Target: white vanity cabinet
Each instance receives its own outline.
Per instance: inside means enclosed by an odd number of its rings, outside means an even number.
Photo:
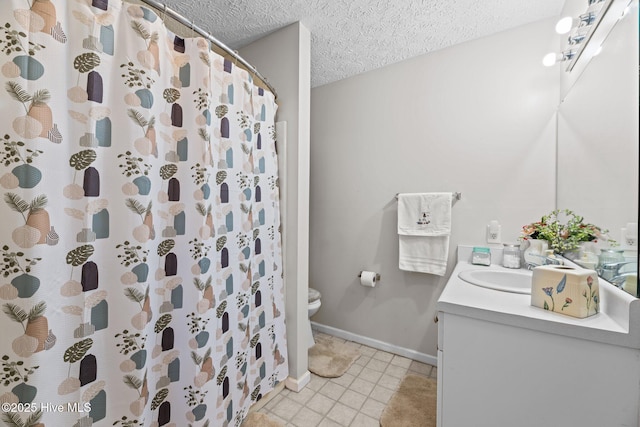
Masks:
[[[640,329],[637,305],[621,296],[629,305],[628,320],[637,324],[620,325],[615,316],[604,313],[585,319],[575,319],[529,306],[529,295],[512,294],[471,285],[457,278],[460,268],[471,268],[461,262],[452,275],[438,303],[438,427],[640,427],[640,349],[638,333]],[[616,304],[605,305],[604,297],[616,298],[607,293],[603,297],[603,309],[614,309]]]

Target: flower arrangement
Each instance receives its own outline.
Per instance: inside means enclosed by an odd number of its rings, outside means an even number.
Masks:
[[[550,249],[560,254],[577,249],[580,243],[591,241],[596,242],[600,239],[608,241],[610,245],[615,246],[616,242],[608,237],[607,232],[609,231],[592,224],[583,222],[584,218],[576,214],[572,211],[568,209],[562,210],[555,210],[548,214],[543,216],[540,221],[525,225],[522,230],[520,240],[539,239],[548,241]]]

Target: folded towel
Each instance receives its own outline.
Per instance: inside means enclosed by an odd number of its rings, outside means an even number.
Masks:
[[[452,193],[411,193],[398,195],[398,224],[399,246],[399,268],[403,270],[429,273],[444,276],[446,269],[449,245],[449,238],[451,230],[451,215]]]

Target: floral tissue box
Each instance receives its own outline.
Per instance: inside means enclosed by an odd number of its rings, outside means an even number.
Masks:
[[[546,265],[533,268],[531,295],[531,305],[558,313],[580,318],[586,318],[599,312],[600,306],[599,286],[598,277],[595,271],[565,266],[551,265]]]

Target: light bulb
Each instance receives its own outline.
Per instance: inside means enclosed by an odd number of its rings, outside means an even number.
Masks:
[[[544,56],[542,61],[543,65],[549,67],[554,65],[557,61],[558,54],[554,53],[548,53],[548,54]]]
[[[564,34],[568,33],[571,29],[573,25],[573,18],[568,16],[564,17],[557,22],[555,29],[558,34]]]

